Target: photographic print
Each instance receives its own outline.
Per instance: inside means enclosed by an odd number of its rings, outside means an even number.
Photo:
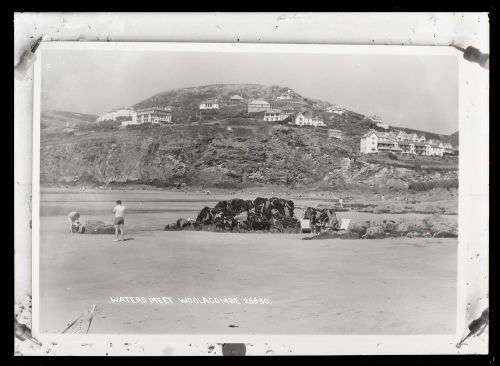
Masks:
[[[454,335],[457,330],[457,306],[459,139],[459,57],[448,48],[302,45],[108,43],[97,46],[83,42],[44,46],[40,55],[40,84],[34,95],[40,106],[35,116],[36,172],[37,209],[34,228],[38,329],[39,333],[78,334],[192,335],[209,334],[242,335]]]

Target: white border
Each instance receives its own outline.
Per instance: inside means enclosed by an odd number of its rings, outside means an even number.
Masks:
[[[182,342],[199,343],[231,342],[254,343],[271,342],[287,344],[293,354],[454,354],[458,353],[455,344],[461,337],[465,328],[466,311],[464,306],[466,293],[464,274],[466,249],[459,239],[458,251],[457,316],[456,333],[448,335],[368,335],[364,336],[350,335],[240,335],[222,334],[178,335],[168,334],[164,335],[110,334],[68,335],[39,333],[39,234],[40,114],[41,90],[41,66],[44,50],[155,51],[196,52],[235,52],[341,54],[439,55],[461,57],[454,48],[446,47],[416,46],[343,45],[297,44],[186,43],[172,42],[167,43],[153,42],[45,42],[40,45],[34,71],[33,145],[33,218],[32,241],[32,309],[33,313],[32,326],[33,334],[41,340],[75,343],[88,342],[115,342],[135,340],[149,345],[148,355],[162,354],[161,349],[165,344]],[[463,142],[462,123],[464,115],[464,106],[459,102],[460,134]],[[459,205],[459,227],[460,233],[464,232],[462,210],[465,206]],[[459,91],[463,86],[462,74],[459,73]],[[462,194],[462,184],[460,184],[459,197],[466,198]],[[460,164],[460,177],[464,173]]]

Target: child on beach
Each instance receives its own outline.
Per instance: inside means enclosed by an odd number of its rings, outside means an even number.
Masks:
[[[113,241],[119,241],[119,229],[121,232],[121,240],[124,241],[124,216],[125,206],[123,206],[121,200],[116,200],[117,206],[114,207],[113,211],[115,215],[114,222],[116,239]]]
[[[77,212],[73,211],[68,214],[67,218],[69,226],[69,232],[71,233],[75,232],[73,230],[73,225],[79,220],[80,216],[81,215]]]

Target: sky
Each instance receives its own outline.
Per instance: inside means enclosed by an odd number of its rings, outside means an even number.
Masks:
[[[384,122],[394,126],[412,128],[442,134],[450,134],[458,131],[458,62],[455,56],[441,56],[336,54],[299,54],[177,52],[159,51],[143,51],[45,50],[42,59],[42,110],[61,110],[100,115],[114,108],[130,106],[163,91],[180,88],[212,84],[231,84],[248,83],[288,87],[305,97],[320,99],[362,114],[380,116]]]

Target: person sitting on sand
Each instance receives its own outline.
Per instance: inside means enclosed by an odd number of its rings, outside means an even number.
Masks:
[[[327,228],[330,229],[337,231],[339,227],[339,222],[334,211],[331,209],[329,210],[328,211],[328,219],[329,219]]]
[[[80,215],[78,212],[74,211],[73,211],[68,214],[67,218],[69,226],[69,232],[72,233],[73,233],[73,227],[74,223],[76,223],[80,217]]]
[[[119,241],[119,230],[121,230],[121,240],[124,241],[124,216],[125,206],[123,206],[121,200],[116,200],[117,206],[114,207],[113,211],[115,215],[114,222],[116,239],[113,241]]]

